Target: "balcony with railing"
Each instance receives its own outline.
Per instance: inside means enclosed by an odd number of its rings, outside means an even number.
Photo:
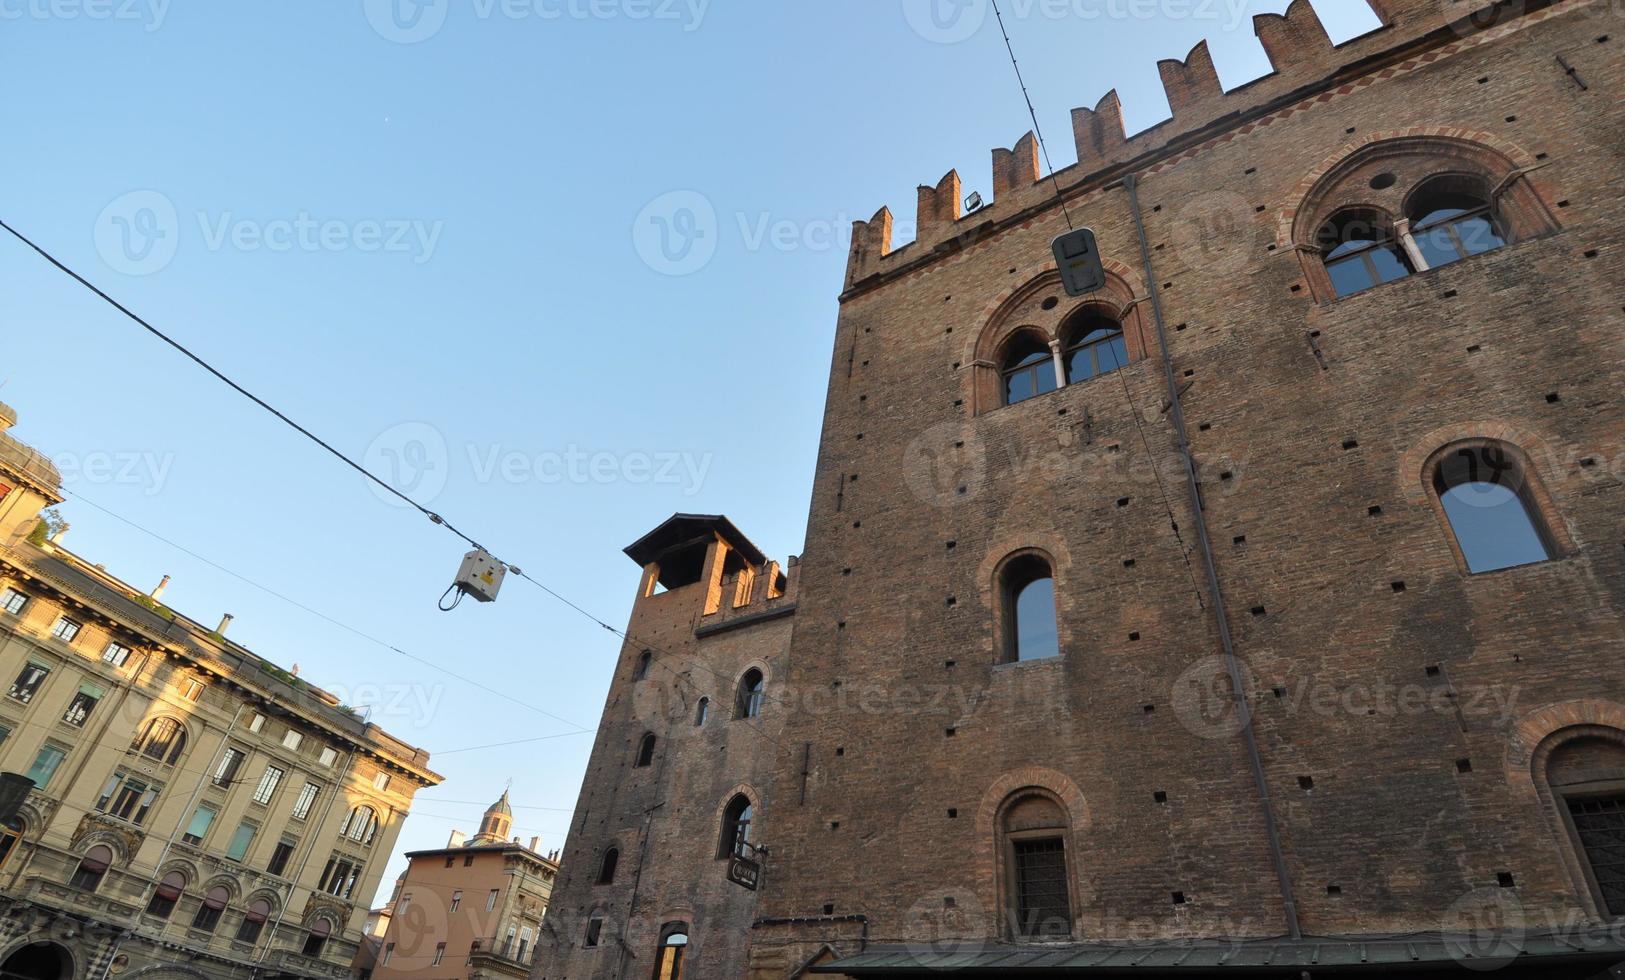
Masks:
[[[500,936],[483,938],[475,941],[469,955],[471,965],[478,965],[485,962],[497,968],[517,972],[522,975],[527,973],[534,956],[534,944],[517,937]]]

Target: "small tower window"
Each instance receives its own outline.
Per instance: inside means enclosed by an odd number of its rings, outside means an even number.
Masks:
[[[725,811],[719,849],[719,859],[736,855],[747,856],[750,849],[750,830],[753,817],[753,807],[748,797],[739,793],[729,804]]]
[[[596,884],[603,885],[613,884],[617,870],[619,855],[618,848],[610,847],[603,854]]]
[[[1005,659],[1009,662],[1047,659],[1059,657],[1058,634],[1053,573],[1048,561],[1036,554],[1021,555],[1008,563],[1002,574],[1002,588],[1004,599],[1003,617],[1005,622]]]
[[[648,678],[652,664],[653,654],[651,650],[644,650],[639,657],[635,671],[634,681],[643,681]]]
[[[649,767],[652,763],[655,751],[657,739],[653,733],[646,733],[640,743],[636,758],[635,766],[639,768]]]
[[[1507,446],[1492,442],[1479,445],[1467,445],[1446,452],[1439,460],[1433,474],[1433,487],[1442,505],[1451,531],[1470,572],[1475,574],[1550,560],[1555,552],[1549,532],[1541,524],[1531,492],[1526,466],[1520,454]]]
[[[709,698],[702,697],[697,704],[694,723],[696,727],[702,727],[708,719],[709,709]]]
[[[765,678],[760,670],[752,668],[741,679],[738,690],[736,709],[736,718],[741,719],[757,718],[761,713],[765,692]]]

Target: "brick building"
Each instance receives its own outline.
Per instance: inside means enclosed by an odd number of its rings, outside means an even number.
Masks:
[[[675,747],[657,781],[635,774],[638,645],[624,651],[562,869],[572,909],[614,909],[599,923],[561,920],[536,974],[550,979],[657,976],[664,923],[681,923],[696,977],[1118,975],[1321,976],[1498,968],[1500,976],[1588,976],[1625,956],[1625,882],[1625,541],[1621,191],[1620,14],[1610,0],[1371,0],[1384,26],[1334,47],[1305,0],[1254,21],[1275,73],[1226,94],[1204,46],[1160,66],[1174,119],[1127,139],[1114,94],[1073,115],[1079,163],[1042,182],[1034,138],[993,153],[994,202],[966,216],[956,173],[919,190],[917,240],[894,250],[889,210],[857,225],[840,312],[792,640],[773,666],[760,720],[774,740],[751,759]],[[659,621],[641,598],[630,633],[665,627],[652,664],[682,673],[702,664],[724,565],[712,555]],[[766,848],[761,892],[727,891],[721,854],[733,781],[759,792],[752,842]],[[1050,249],[1070,221],[1096,230],[1109,281],[1087,297],[1065,294]],[[589,893],[582,882],[606,841],[647,857],[629,893]],[[666,809],[680,809],[691,844],[672,848]],[[744,654],[704,665],[727,678]]]

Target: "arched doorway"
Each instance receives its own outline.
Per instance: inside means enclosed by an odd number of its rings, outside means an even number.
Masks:
[[[71,980],[74,972],[72,958],[65,948],[55,943],[47,942],[37,942],[22,947],[10,954],[0,966],[0,974],[8,980]]]

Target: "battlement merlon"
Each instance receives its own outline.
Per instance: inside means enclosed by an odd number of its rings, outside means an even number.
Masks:
[[[1293,0],[1284,14],[1260,14],[1253,18],[1254,30],[1273,68],[1271,73],[1227,93],[1221,88],[1206,40],[1196,45],[1183,60],[1166,59],[1157,64],[1172,111],[1171,119],[1128,137],[1124,128],[1120,100],[1114,88],[1093,107],[1071,111],[1078,162],[1055,175],[1062,187],[1114,180],[1127,164],[1179,149],[1225,120],[1238,120],[1275,103],[1367,71],[1387,53],[1396,58],[1431,36],[1441,44],[1483,28],[1475,17],[1498,0],[1465,0],[1448,8],[1437,0],[1366,0],[1382,26],[1335,46],[1308,0]],[[891,211],[884,207],[868,222],[855,222],[846,283],[849,288],[869,278],[928,258],[953,238],[972,239],[972,232],[1041,206],[1054,192],[1044,187],[1035,139],[1029,133],[1010,150],[993,150],[993,201],[973,214],[970,227],[961,213],[962,187],[957,171],[951,171],[935,185],[918,188],[918,225],[914,242],[893,249]],[[1591,0],[1538,0],[1493,20],[1496,24],[1550,5]]]

